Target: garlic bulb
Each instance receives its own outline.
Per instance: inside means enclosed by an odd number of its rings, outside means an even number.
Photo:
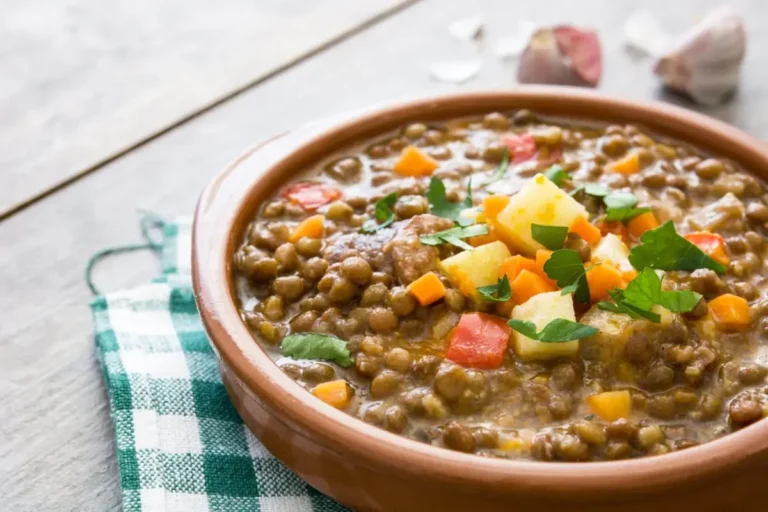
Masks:
[[[746,34],[742,18],[727,6],[715,10],[681,36],[672,46],[670,50],[657,61],[654,70],[655,74],[661,78],[665,86],[688,94],[696,101],[706,105],[715,105],[721,102],[738,84],[741,66],[746,50]]]
[[[541,28],[533,33],[520,59],[517,76],[519,83],[531,83],[586,86],[595,87],[601,78],[602,66],[600,43],[594,31],[568,26],[558,26],[551,28]]]

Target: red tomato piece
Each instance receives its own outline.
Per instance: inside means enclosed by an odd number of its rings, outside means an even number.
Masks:
[[[518,135],[516,134],[502,136],[501,142],[506,145],[510,154],[510,163],[516,164],[526,161],[534,157],[537,153],[537,147],[533,135],[528,133]]]
[[[684,238],[695,245],[706,254],[719,263],[726,265],[730,264],[730,259],[726,252],[724,238],[718,234],[706,232],[698,232],[685,235]]]
[[[322,183],[298,183],[289,187],[282,192],[282,196],[287,199],[292,203],[300,206],[306,210],[315,210],[321,206],[340,198],[342,194],[338,189]]]
[[[486,369],[493,369],[501,366],[504,354],[508,346],[511,329],[502,319],[488,314],[480,313],[464,313],[453,332],[448,349],[445,355],[447,359],[466,367]]]

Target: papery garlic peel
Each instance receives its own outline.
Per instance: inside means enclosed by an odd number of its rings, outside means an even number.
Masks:
[[[661,78],[665,86],[688,94],[696,101],[703,104],[712,105],[720,103],[738,84],[741,67],[746,50],[746,33],[742,18],[730,8],[726,6],[715,10],[681,36],[668,52],[657,61],[654,70],[655,74]]]

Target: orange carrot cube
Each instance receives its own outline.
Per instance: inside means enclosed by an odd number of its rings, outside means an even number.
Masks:
[[[640,168],[639,154],[633,152],[607,166],[609,170],[628,176],[639,172]]]
[[[752,321],[752,316],[750,308],[747,302],[744,298],[728,293],[711,300],[708,304],[709,309],[717,325],[724,330],[737,329],[741,329],[749,326]]]
[[[313,238],[322,238],[324,233],[324,226],[325,216],[317,214],[304,220],[297,226],[294,229],[291,233],[289,239],[291,242],[295,242],[304,237]]]
[[[622,288],[626,285],[621,271],[612,265],[605,263],[593,267],[586,273],[587,281],[589,286],[591,302],[595,302],[609,298],[609,291],[615,288]]]
[[[342,379],[338,380],[332,381],[319,384],[312,389],[312,393],[326,403],[338,409],[343,409],[349,404],[351,392],[346,381]]]
[[[596,245],[602,238],[599,228],[590,223],[585,217],[577,217],[571,224],[569,231],[577,234],[592,246]]]
[[[446,291],[445,287],[437,275],[433,272],[428,272],[409,284],[407,287],[408,291],[413,295],[422,306],[428,305],[440,299],[444,296]]]
[[[512,292],[512,300],[518,304],[523,304],[532,297],[539,294],[554,291],[558,288],[537,274],[523,268],[511,284]]]
[[[652,212],[646,212],[630,220],[627,224],[627,228],[630,235],[636,239],[638,239],[647,231],[658,227],[659,223],[655,216]]]
[[[394,171],[403,176],[427,176],[431,175],[433,171],[439,167],[438,162],[430,156],[414,146],[407,146],[403,151],[400,158],[394,165]]]

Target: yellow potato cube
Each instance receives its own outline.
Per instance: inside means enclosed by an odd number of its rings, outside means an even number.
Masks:
[[[575,316],[572,295],[561,295],[561,291],[555,291],[535,295],[523,304],[516,306],[512,312],[512,319],[534,322],[538,332],[553,320],[559,318],[575,321]],[[566,356],[575,356],[579,350],[579,340],[559,343],[550,343],[537,341],[527,337],[514,330],[513,335],[514,348],[518,357],[523,360],[540,360]]]
[[[438,267],[462,293],[476,300],[482,300],[476,290],[477,287],[492,285],[498,282],[499,271],[504,260],[512,255],[506,245],[499,241],[477,247],[473,250],[464,251],[439,262]]]
[[[480,211],[480,207],[475,207],[469,208],[463,210],[459,213],[459,217],[463,218],[470,219],[476,223],[482,223],[486,221],[485,215],[483,211]]]
[[[537,250],[545,247],[533,239],[531,231],[531,224],[555,226],[569,226],[578,217],[588,217],[586,208],[575,200],[567,193],[559,188],[542,174],[537,174],[516,194],[512,196],[506,207],[499,213],[495,223],[496,228],[500,233],[500,238],[511,244],[513,248],[529,256],[534,256]]]
[[[623,272],[634,270],[628,258],[630,252],[627,246],[619,237],[612,233],[609,233],[604,236],[592,251],[592,260],[595,262],[603,262],[611,264],[615,266]]]
[[[630,331],[629,327],[635,321],[627,315],[614,313],[600,309],[594,306],[582,316],[580,323],[599,329],[597,333],[590,337],[583,339],[581,347],[583,357],[588,360],[599,361],[609,364],[615,364],[622,354]]]

